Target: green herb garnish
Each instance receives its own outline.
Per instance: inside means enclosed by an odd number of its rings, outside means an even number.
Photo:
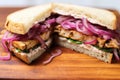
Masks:
[[[94,47],[98,48],[98,49],[103,51],[106,52],[110,52],[110,53],[114,50],[111,48],[100,48],[99,46],[95,46],[94,44]]]
[[[21,50],[17,48],[16,48],[15,52],[17,53],[22,51]]]
[[[82,42],[80,41],[75,40],[68,38],[66,39],[70,42],[72,42],[78,44],[82,44]]]
[[[96,45],[92,45],[95,47],[99,49],[99,50],[103,50],[102,51],[111,53],[113,50],[112,48],[100,48],[100,47]],[[83,42],[76,40],[72,40],[74,39],[67,38],[68,41],[71,42],[78,44],[82,44]]]

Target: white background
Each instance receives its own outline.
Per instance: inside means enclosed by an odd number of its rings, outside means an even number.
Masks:
[[[80,5],[91,6],[97,7],[110,8],[120,10],[120,0],[0,0],[0,7],[6,7],[4,6],[10,7],[17,6],[15,7],[25,6],[29,6],[43,4],[51,2],[55,2],[68,3]]]

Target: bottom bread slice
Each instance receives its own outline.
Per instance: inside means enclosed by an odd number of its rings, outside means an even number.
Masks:
[[[46,51],[46,49],[41,47],[42,46],[40,46],[32,50],[31,48],[30,53],[17,52],[16,53],[15,48],[12,50],[15,56],[16,56],[20,59],[27,63],[28,64],[30,64],[33,60],[37,59],[40,55]],[[50,39],[49,39],[45,42],[48,47],[50,47],[50,45],[52,41],[51,37]]]
[[[108,63],[111,63],[113,55],[112,53],[105,52],[101,50],[100,50],[97,48],[91,45],[87,44],[88,45],[84,44],[78,44],[71,42],[69,42],[66,38],[60,37],[58,37],[54,40],[56,40],[58,45],[71,49],[81,53],[88,54],[86,55],[92,56],[98,59]]]

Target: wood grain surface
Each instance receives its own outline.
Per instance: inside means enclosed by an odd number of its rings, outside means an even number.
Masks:
[[[13,55],[10,61],[0,61],[0,79],[41,79],[41,80],[45,79],[49,79],[54,80],[52,79],[60,80],[65,79],[63,80],[67,80],[75,79],[73,80],[88,79],[97,79],[95,80],[102,79],[100,80],[107,79],[112,79],[110,80],[120,79],[120,62],[115,62],[111,64],[105,63],[92,57],[87,56],[87,55],[75,52],[69,49],[58,46],[55,46],[51,48],[51,50],[45,53],[31,64],[32,65],[28,65],[23,62],[14,56]],[[6,17],[8,14],[17,10],[21,9],[23,8],[0,8],[0,30],[4,29],[3,28]],[[43,65],[42,62],[47,59],[50,55],[49,54],[50,52],[56,50],[56,49],[60,49],[63,51],[62,55],[58,56],[59,57],[54,58],[52,62],[46,65]],[[0,53],[3,53],[3,50],[1,46],[0,47]]]

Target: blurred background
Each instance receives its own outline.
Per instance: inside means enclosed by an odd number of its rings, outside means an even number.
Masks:
[[[80,5],[90,6],[97,7],[108,8],[120,10],[120,0],[0,0],[0,7],[23,7],[36,5],[43,4],[51,2],[55,2],[68,3]]]

